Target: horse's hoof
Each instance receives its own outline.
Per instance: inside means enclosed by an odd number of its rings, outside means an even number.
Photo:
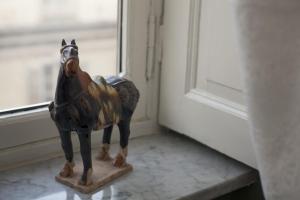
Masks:
[[[122,155],[119,153],[116,157],[113,162],[113,166],[120,168],[125,166],[126,164],[126,158]]]
[[[126,164],[126,158],[128,153],[126,152],[128,151],[126,146],[125,148],[121,149],[113,162],[113,164],[115,167],[119,167],[120,168],[126,166],[127,162]]]
[[[85,181],[81,179],[78,181],[79,186],[80,185],[87,186],[92,185],[93,182],[90,180],[85,180]]]
[[[101,147],[101,148],[98,155],[96,157],[97,160],[106,161],[112,160],[112,159],[109,154],[109,144],[103,144]]]
[[[75,165],[73,162],[66,162],[63,168],[60,172],[59,175],[62,177],[72,177],[74,173],[73,168]]]
[[[92,168],[90,168],[87,172],[87,174],[85,175],[83,174],[81,178],[78,182],[79,185],[88,186],[92,184],[93,183],[92,180]]]
[[[102,161],[107,161],[112,160],[112,159],[108,153],[105,153],[101,152],[97,155],[99,156],[96,156],[96,159]]]
[[[113,162],[113,166],[120,168],[125,166],[127,163],[126,164],[126,159],[128,152],[128,150],[126,146],[125,148],[123,148],[121,149],[116,157]]]

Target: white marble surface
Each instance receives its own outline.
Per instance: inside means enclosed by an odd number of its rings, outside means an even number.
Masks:
[[[29,199],[42,200],[69,200],[73,199],[80,200],[95,199],[104,200],[121,200],[130,199],[135,200],[178,199],[193,194],[199,197],[199,199],[209,199],[231,191],[244,186],[256,180],[257,175],[254,170],[235,161],[183,136],[173,133],[167,133],[142,137],[130,141],[128,161],[135,167],[133,172],[115,181],[111,184],[92,194],[88,195],[79,193],[68,187],[56,182],[53,177],[58,173],[63,163],[63,158],[58,158],[18,168],[0,172],[0,200],[25,200]],[[115,153],[117,151],[118,145],[114,144],[112,148]],[[80,159],[77,152],[76,160]],[[95,157],[96,153],[94,150],[93,154]]]

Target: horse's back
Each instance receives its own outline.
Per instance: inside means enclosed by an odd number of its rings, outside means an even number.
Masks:
[[[129,80],[122,77],[116,76],[111,76],[103,78],[103,77],[98,76],[93,80],[98,84],[106,84],[114,88],[117,92],[120,99],[120,103],[121,103],[123,109],[130,110],[128,111],[132,112],[135,110],[140,95],[138,90],[132,81]]]

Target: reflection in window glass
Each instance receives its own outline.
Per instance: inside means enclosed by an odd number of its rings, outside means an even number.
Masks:
[[[0,0],[0,90],[1,94],[0,103],[0,110],[13,108],[52,100],[54,96],[57,76],[59,67],[59,51],[62,38],[66,38],[68,42],[74,38],[79,47],[80,63],[81,68],[93,75],[107,75],[116,74],[117,18],[117,0],[28,0],[24,1],[20,0]]]

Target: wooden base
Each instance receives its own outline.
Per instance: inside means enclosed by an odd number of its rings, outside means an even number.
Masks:
[[[93,169],[92,178],[93,182],[91,185],[87,186],[83,186],[78,184],[78,182],[81,176],[82,172],[82,163],[77,163],[75,167],[74,168],[74,175],[71,177],[65,178],[58,175],[55,177],[56,181],[71,187],[80,192],[85,193],[90,193],[98,189],[108,183],[111,182],[119,177],[124,175],[128,173],[133,170],[133,167],[129,164],[121,168],[114,167],[112,164],[112,161],[99,161],[94,159],[93,162]]]

